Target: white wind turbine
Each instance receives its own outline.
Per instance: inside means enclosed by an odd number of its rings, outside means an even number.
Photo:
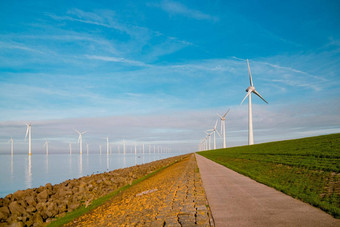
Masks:
[[[31,123],[26,123],[27,128],[26,132],[25,141],[27,137],[28,134],[29,136],[29,155],[31,155]]]
[[[212,134],[213,132],[214,138],[214,151],[216,148],[216,140],[215,133],[217,132],[218,134],[218,131],[216,131],[216,127],[217,127],[218,120],[217,119],[215,125],[213,129],[208,130],[209,133],[209,130]]]
[[[226,148],[226,141],[225,126],[225,122],[226,116],[230,110],[229,108],[222,116],[218,114],[216,114],[220,117],[221,123],[221,133],[223,137],[223,148]]]
[[[211,136],[212,132],[210,133],[206,132],[207,136],[209,139],[209,145],[208,149],[211,150]]]
[[[82,135],[86,133],[87,133],[87,131],[81,132],[77,130],[74,130],[79,134],[78,141],[79,145],[80,143],[80,154],[82,154]]]
[[[69,147],[70,155],[72,154],[72,143],[69,143]]]
[[[47,139],[43,146],[44,147],[46,147],[46,153],[48,156],[48,142]]]
[[[255,94],[268,104],[268,102],[256,91],[254,85],[253,87],[253,83],[250,68],[248,59],[247,58],[248,69],[249,73],[250,85],[246,90],[247,94],[244,98],[241,103],[241,105],[248,96],[249,96],[248,115],[248,124],[249,122],[248,129],[248,145],[253,145],[254,143],[253,133],[252,114],[252,108],[251,97],[251,93],[253,93]]]
[[[109,155],[110,144],[109,143],[109,137],[105,138],[107,139],[107,155]]]
[[[11,144],[11,154],[13,157],[14,151],[14,142],[12,136],[11,139],[7,142]]]

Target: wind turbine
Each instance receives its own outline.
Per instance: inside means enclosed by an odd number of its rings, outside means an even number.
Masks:
[[[90,144],[86,143],[87,152],[87,156],[89,153],[89,145]]]
[[[31,123],[26,123],[27,127],[26,135],[25,138],[25,142],[28,134],[29,136],[29,155],[31,155]]]
[[[46,155],[48,155],[48,142],[47,139],[43,146],[44,147],[46,147]]]
[[[11,155],[13,155],[14,151],[14,142],[12,136],[11,139],[7,142],[11,144]]]
[[[102,145],[99,145],[100,155],[102,154]]]
[[[214,128],[207,131],[211,131],[212,134],[213,132],[214,138],[214,151],[216,148],[216,141],[215,134],[218,121],[217,119],[214,127]],[[217,132],[219,135],[218,131]]]
[[[253,83],[250,68],[248,59],[247,58],[248,69],[249,73],[250,85],[246,90],[247,94],[244,98],[241,103],[241,105],[248,96],[249,96],[248,115],[248,124],[249,122],[248,129],[248,145],[253,145],[254,143],[253,133],[252,114],[252,108],[251,97],[251,93],[253,93],[255,94],[268,104],[268,102],[256,91],[254,85],[253,87]]]
[[[211,136],[212,132],[210,133],[206,132],[207,136],[209,139],[209,147],[208,147],[210,151],[211,149]]]
[[[82,135],[86,133],[87,133],[87,131],[81,132],[77,130],[74,130],[79,134],[78,141],[79,145],[80,143],[80,154],[82,154]]]
[[[106,140],[107,138],[107,155],[109,155],[109,146],[110,148],[109,143],[109,138],[107,136]]]
[[[226,148],[226,142],[225,127],[225,122],[226,116],[230,110],[229,108],[224,114],[225,115],[220,116],[222,115],[216,114],[220,117],[221,123],[221,133],[223,137],[223,148]]]
[[[70,156],[72,153],[72,143],[69,143]]]

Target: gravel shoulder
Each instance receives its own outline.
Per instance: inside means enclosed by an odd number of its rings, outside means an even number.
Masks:
[[[212,222],[204,190],[194,155],[191,155],[186,158],[168,167],[149,178],[133,186],[122,192],[101,206],[65,225],[67,226],[192,226],[196,225],[201,226],[211,226]]]

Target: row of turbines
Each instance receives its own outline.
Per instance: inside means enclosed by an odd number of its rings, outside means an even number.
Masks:
[[[32,124],[30,123],[26,123],[27,128],[26,132],[25,141],[27,141],[27,135],[28,137],[28,151],[30,157],[32,153],[32,136],[31,138]],[[75,132],[77,132],[79,136],[78,138],[79,148],[79,152],[81,156],[83,153],[83,135],[87,133],[87,131],[80,132],[80,131],[75,129]],[[168,147],[162,147],[154,145],[153,144],[153,153],[167,153],[171,151],[172,150]],[[110,147],[109,137],[106,137],[106,146],[107,154],[111,154],[111,145]],[[14,153],[14,141],[12,137],[8,142],[10,143],[11,153],[12,156]],[[46,150],[46,154],[48,154],[49,144],[48,140],[47,139],[43,145],[43,146]],[[126,154],[126,144],[124,140],[123,143],[123,153]],[[72,153],[72,143],[69,143],[69,149],[71,155]],[[134,153],[137,154],[137,146],[135,142],[134,147]],[[145,144],[142,145],[142,151],[144,155],[145,151]],[[152,147],[150,143],[149,145],[149,153],[151,153],[152,151]],[[101,155],[102,153],[102,145],[99,145],[99,149]],[[87,154],[89,150],[89,144],[86,143],[87,147]],[[119,146],[118,149],[119,151]],[[131,150],[132,152],[132,147]]]
[[[213,149],[216,149],[216,139],[215,135],[216,131],[219,135],[219,136],[223,137],[223,148],[226,148],[226,140],[225,127],[225,123],[226,117],[230,110],[229,108],[223,115],[216,114],[218,115],[221,122],[221,134],[216,130],[218,119],[216,121],[214,128],[206,131],[206,137],[204,137],[201,141],[199,145],[199,149],[200,151],[207,150],[211,150],[211,136],[213,133],[214,139],[214,145]],[[247,62],[249,74],[250,85],[246,90],[247,93],[240,105],[244,102],[247,97],[249,102],[248,105],[248,145],[253,145],[254,143],[253,129],[252,112],[252,107],[251,94],[253,93],[259,97],[266,103],[268,104],[268,102],[256,91],[254,86],[253,83],[251,72],[249,64],[249,60],[247,58]]]

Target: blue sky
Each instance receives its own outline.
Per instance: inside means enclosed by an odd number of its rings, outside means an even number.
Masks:
[[[76,143],[77,136],[72,129],[89,130],[86,139],[95,150],[105,137],[109,136],[117,145],[124,139],[132,143],[164,144],[188,151],[194,151],[205,131],[213,126],[217,114],[231,108],[227,126],[228,146],[247,144],[247,104],[239,105],[245,95],[249,82],[246,59],[250,60],[254,83],[257,90],[268,101],[269,106],[254,96],[254,125],[255,143],[338,132],[340,128],[339,106],[340,64],[340,3],[336,1],[213,1],[33,1],[0,1],[0,153],[8,152],[8,139],[13,136],[18,150],[24,151],[27,147],[23,139],[26,130],[24,122],[32,122],[33,150],[41,151],[45,138],[53,141],[50,147],[56,151],[62,149],[70,142]]]

